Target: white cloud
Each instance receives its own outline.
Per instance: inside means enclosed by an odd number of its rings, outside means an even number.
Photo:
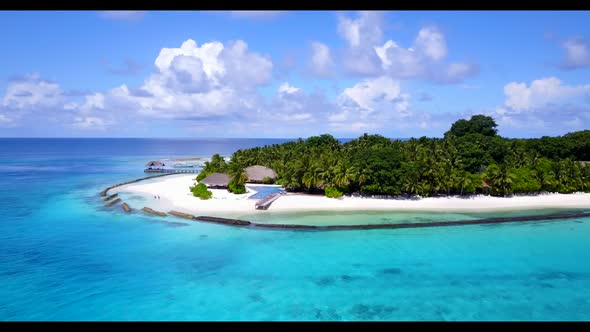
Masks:
[[[587,129],[590,124],[590,84],[582,85],[567,85],[554,76],[535,80],[529,84],[522,82],[512,82],[504,85],[505,100],[503,104],[487,114],[496,117],[502,134],[517,137],[522,136],[523,130],[529,135],[561,135],[571,131]]]
[[[420,29],[412,47],[406,48],[399,46],[394,40],[389,40],[382,45],[374,47],[375,52],[381,61],[381,66],[386,73],[393,77],[404,79],[421,78],[435,81],[441,83],[457,83],[474,74],[478,71],[478,67],[474,65],[465,63],[456,63],[446,64],[441,62],[447,55],[447,48],[444,35],[434,27],[429,27]]]
[[[287,82],[284,83],[280,85],[278,90],[279,94],[292,94],[297,92],[300,91],[300,88],[297,88],[292,86]]]
[[[99,12],[99,15],[104,18],[118,20],[135,20],[140,19],[144,17],[146,13],[145,11],[131,11],[122,10],[118,11],[103,11]]]
[[[401,112],[407,111],[407,101],[408,95],[402,94],[399,82],[395,81],[388,77],[380,77],[375,79],[369,79],[359,83],[350,88],[346,88],[340,96],[339,101],[342,106],[357,108],[363,111],[373,112],[384,103]]]
[[[163,48],[154,62],[158,70],[146,80],[140,90],[145,92],[145,95],[133,95],[126,84],[114,89],[110,93],[118,106],[130,108],[137,108],[142,115],[167,118],[203,118],[213,116],[223,116],[255,107],[257,96],[255,92],[257,87],[266,84],[271,80],[273,65],[270,59],[249,51],[246,43],[240,40],[224,44],[220,42],[206,43],[200,46],[193,40],[189,39],[178,48]]]
[[[565,51],[565,58],[563,62],[562,67],[566,69],[572,69],[586,67],[590,66],[590,42],[582,37],[575,37],[565,40],[562,44],[562,46]]]
[[[537,108],[546,106],[549,104],[569,102],[575,101],[576,98],[588,98],[590,95],[590,85],[580,85],[574,86],[564,85],[557,77],[549,77],[532,81],[529,87],[524,83],[512,82],[504,86],[504,93],[506,97],[505,106],[514,112],[526,111]]]
[[[311,62],[311,67],[314,74],[324,77],[330,75],[334,62],[331,55],[330,48],[324,44],[319,42],[311,42],[312,51]]]
[[[71,124],[71,126],[78,129],[93,130],[104,130],[110,123],[103,119],[96,117],[92,117],[75,117],[75,122]]]
[[[381,26],[382,22],[382,13],[378,12],[364,11],[359,13],[359,18],[353,19],[343,16],[339,16],[338,31],[342,37],[346,40],[350,47],[360,47],[369,44],[375,44],[380,42],[382,37],[382,30]]]
[[[382,13],[378,12],[360,12],[357,18],[353,19],[343,16],[339,16],[338,31],[340,35],[347,43],[348,47],[343,56],[343,62],[345,69],[355,74],[372,75],[378,74],[380,70],[380,60],[372,47],[381,43],[383,34],[382,27]]]
[[[336,101],[336,109],[327,113],[325,118],[332,130],[344,133],[356,133],[372,131],[384,129],[386,124],[390,127],[397,127],[406,121],[412,121],[413,112],[410,109],[410,95],[402,91],[399,82],[389,77],[382,76],[374,79],[367,79],[358,83],[351,87],[344,89]]]
[[[347,120],[349,116],[350,112],[351,111],[345,110],[341,111],[343,112],[333,113],[328,115],[328,117],[327,117],[330,122],[342,122]]]
[[[21,125],[27,121],[68,124],[75,118],[74,127],[99,127],[103,128],[113,122],[98,118],[96,112],[104,112],[107,100],[105,95],[101,93],[86,94],[74,93],[64,93],[59,84],[42,79],[39,74],[34,73],[11,81],[1,102],[1,106],[9,116],[2,116],[4,124]]]
[[[429,27],[425,27],[420,30],[414,44],[416,49],[421,52],[428,57],[436,61],[440,60],[446,56],[447,52],[446,41],[444,35],[436,29]]]
[[[4,98],[2,100],[2,106],[13,109],[21,110],[26,109],[36,108],[54,107],[58,105],[63,101],[62,94],[59,84],[40,79],[39,74],[32,74],[15,80],[8,85]]]
[[[282,120],[287,121],[304,121],[312,119],[313,115],[310,113],[297,113],[295,114],[290,114],[282,115]]]
[[[342,62],[344,67],[349,73],[374,76],[385,75],[400,79],[422,79],[434,81],[440,83],[458,83],[477,73],[479,69],[477,65],[457,62],[449,64],[442,62],[447,58],[448,52],[445,35],[437,28],[433,26],[424,27],[419,30],[411,46],[406,48],[391,39],[383,42],[382,14],[375,12],[361,12],[356,19],[340,16],[338,26],[339,35],[346,41],[347,47],[343,53]]]

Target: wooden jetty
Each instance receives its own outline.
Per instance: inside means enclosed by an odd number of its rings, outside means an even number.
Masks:
[[[173,174],[180,173],[200,173],[200,169],[149,169],[149,168],[144,170],[145,173],[169,173]]]
[[[282,194],[280,193],[272,193],[268,195],[259,200],[255,205],[255,209],[260,210],[267,210],[274,201],[279,198]]]

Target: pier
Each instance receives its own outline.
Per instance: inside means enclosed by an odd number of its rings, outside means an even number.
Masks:
[[[256,210],[267,210],[273,202],[279,198],[282,194],[280,193],[272,193],[259,200],[255,205]]]
[[[149,168],[144,170],[145,173],[168,173],[172,174],[179,173],[200,173],[200,169],[159,169]]]

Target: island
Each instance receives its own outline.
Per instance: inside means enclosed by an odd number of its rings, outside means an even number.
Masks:
[[[241,213],[259,213],[313,211],[482,211],[554,208],[590,208],[590,130],[569,133],[562,136],[521,139],[504,138],[497,134],[497,125],[492,118],[484,115],[475,115],[470,118],[456,121],[442,138],[392,139],[377,135],[365,135],[344,143],[327,134],[284,143],[235,151],[227,160],[218,154],[213,155],[203,166],[199,174],[179,174],[148,182],[139,181],[112,188],[110,193],[132,193],[155,199],[146,199],[146,207],[159,211],[175,211],[192,215],[204,215],[220,216]]]

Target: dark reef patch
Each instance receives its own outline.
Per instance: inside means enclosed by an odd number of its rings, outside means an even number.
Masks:
[[[399,268],[386,268],[379,271],[380,274],[393,275],[397,275],[402,274],[403,271]]]

